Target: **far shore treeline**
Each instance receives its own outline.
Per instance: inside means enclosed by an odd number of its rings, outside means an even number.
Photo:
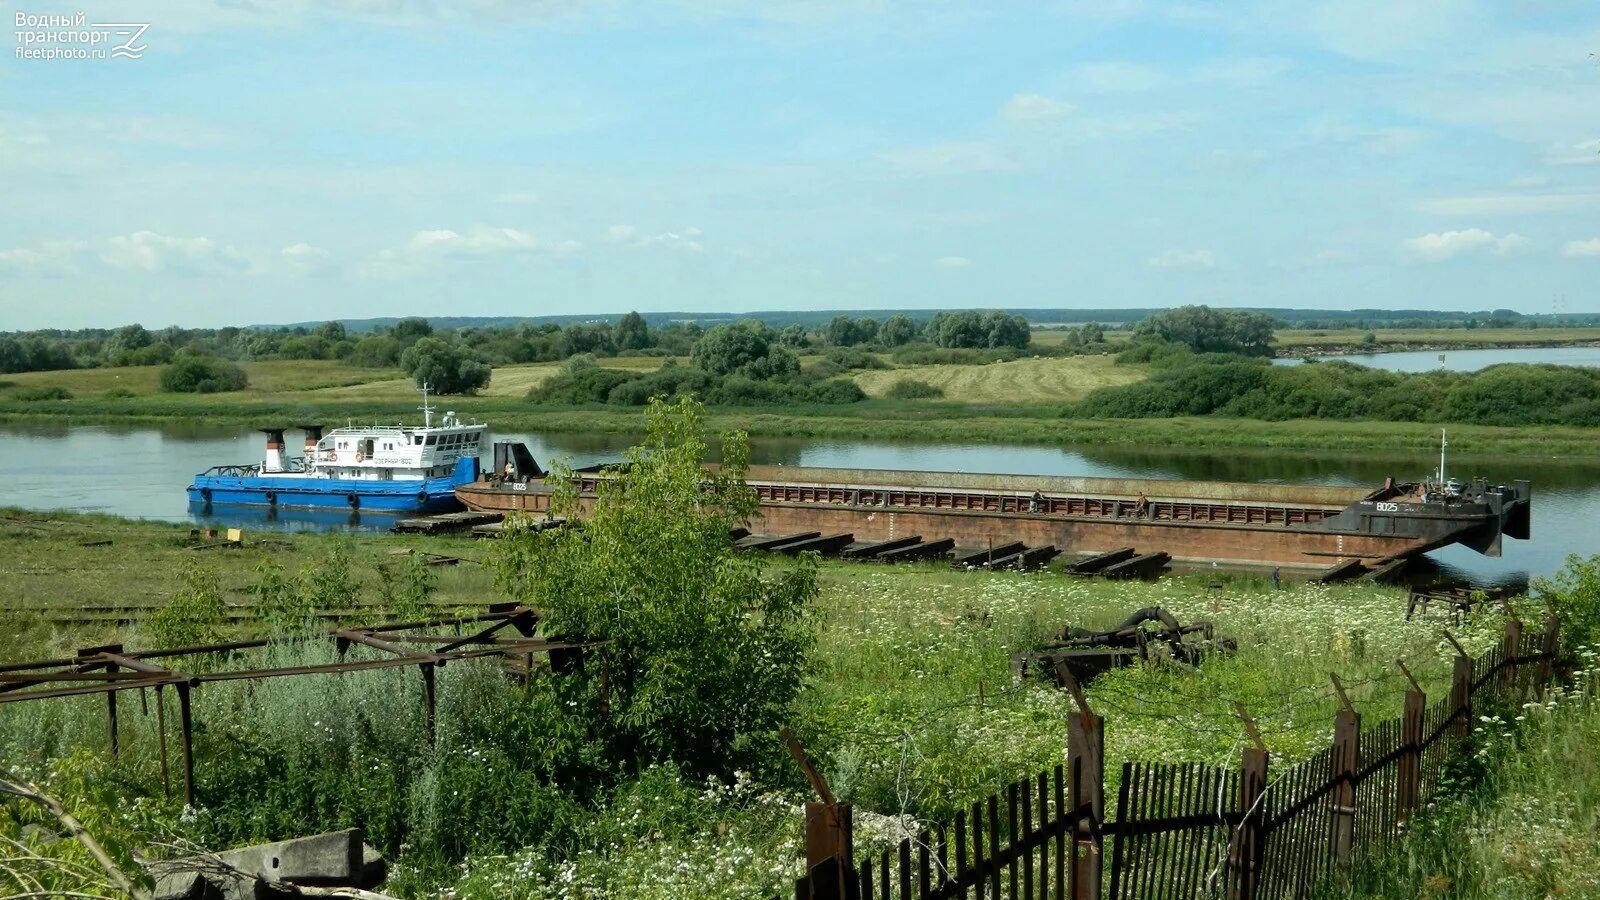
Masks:
[[[476,318],[450,317],[350,320],[282,326],[150,329],[139,323],[110,329],[0,331],[0,374],[66,369],[167,364],[182,351],[236,361],[280,359],[339,360],[362,368],[398,366],[402,352],[422,337],[447,337],[490,366],[559,361],[584,353],[605,356],[686,356],[700,337],[722,325],[760,322],[780,334],[784,347],[803,352],[850,346],[889,351],[913,343],[937,349],[1027,348],[1028,342],[1011,328],[1076,331],[1091,323],[1103,329],[1128,329],[1160,313],[1160,309],[1002,309],[984,313],[971,311],[767,312],[746,315],[630,312],[621,315]],[[1255,314],[1276,329],[1534,328],[1600,324],[1600,315],[1526,315],[1515,311],[1329,310],[1228,310]]]
[[[921,319],[900,312],[886,317],[837,315],[815,327],[793,322],[779,329],[755,318],[706,327],[691,321],[654,326],[636,311],[613,320],[562,324],[550,322],[437,330],[424,318],[403,319],[362,334],[333,321],[315,327],[152,331],[135,324],[108,331],[0,336],[0,373],[160,364],[159,390],[168,393],[227,393],[250,387],[242,364],[265,360],[317,360],[356,368],[396,370],[442,394],[473,394],[488,384],[495,366],[560,362],[559,368],[527,392],[531,408],[642,407],[652,398],[694,398],[715,408],[836,408],[869,400],[856,375],[871,370],[904,370],[871,404],[941,404],[953,416],[977,402],[918,379],[923,367],[976,366],[1032,358],[1096,355],[1128,377],[1047,408],[1020,387],[1014,401],[1038,414],[1079,420],[1150,419],[1203,416],[1270,421],[1306,419],[1489,425],[1600,425],[1600,369],[1509,363],[1474,372],[1394,373],[1337,361],[1270,366],[1282,320],[1264,312],[1188,306],[1153,313],[1129,327],[1109,332],[1100,322],[1058,326],[1048,341],[1023,316],[1001,310],[939,312]],[[59,384],[12,385],[0,398],[32,405],[73,399]],[[1460,327],[1506,327],[1507,321],[1468,319]],[[134,396],[120,387],[107,400]]]

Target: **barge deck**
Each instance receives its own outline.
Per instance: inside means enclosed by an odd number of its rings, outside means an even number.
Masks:
[[[1176,562],[1325,570],[1350,561],[1373,567],[1459,542],[1488,555],[1499,555],[1501,535],[1526,538],[1531,490],[1526,481],[1505,486],[1476,482],[1468,486],[1388,483],[1376,489],[1293,485],[754,466],[745,475],[760,502],[753,532],[788,535],[814,531],[813,537],[849,533],[858,541],[895,541],[912,535],[968,549],[1018,543],[1031,547],[1053,546],[1075,555],[1104,553],[1131,546],[1164,548]],[[459,486],[457,496],[470,510],[547,514],[554,489],[541,471],[530,477],[492,478]],[[600,482],[610,477],[602,468],[575,472],[580,506],[592,504]]]

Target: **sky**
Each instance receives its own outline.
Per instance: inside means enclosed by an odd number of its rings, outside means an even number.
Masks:
[[[8,0],[0,67],[0,329],[243,324],[410,315],[531,315],[661,311],[1214,305],[1319,308],[1514,309],[1529,313],[1600,312],[1600,5],[1591,0],[1252,0],[1164,3],[1147,0],[656,0],[157,0],[60,5]],[[139,58],[28,58],[29,49],[119,46],[118,28],[97,46],[67,32],[128,23],[149,25],[133,39]],[[84,13],[85,29],[28,24]]]

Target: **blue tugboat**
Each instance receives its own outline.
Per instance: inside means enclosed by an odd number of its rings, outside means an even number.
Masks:
[[[434,513],[460,509],[454,493],[456,486],[474,481],[479,477],[479,453],[488,425],[461,422],[453,412],[445,412],[438,424],[433,423],[427,385],[422,388],[424,421],[421,427],[371,425],[338,427],[324,435],[321,425],[298,425],[305,435],[303,457],[284,456],[284,428],[261,428],[267,436],[265,457],[259,464],[215,466],[196,476],[187,491],[191,504],[336,509],[406,513]]]

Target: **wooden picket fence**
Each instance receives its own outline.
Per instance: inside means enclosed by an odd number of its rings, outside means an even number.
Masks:
[[[1503,642],[1475,660],[1462,653],[1455,661],[1450,695],[1430,705],[1414,681],[1401,717],[1365,729],[1349,704],[1336,715],[1333,744],[1309,758],[1276,772],[1255,733],[1237,768],[1193,763],[1161,764],[1123,763],[1113,817],[1105,815],[1102,719],[1086,711],[1069,717],[1067,764],[1017,782],[957,816],[951,824],[926,829],[891,849],[858,860],[853,854],[849,804],[807,803],[807,874],[795,882],[795,900],[1049,900],[1174,900],[1212,897],[1245,900],[1309,897],[1358,853],[1379,852],[1398,836],[1414,812],[1436,792],[1442,768],[1472,727],[1473,710],[1487,703],[1516,702],[1545,691],[1557,653],[1558,625],[1552,615],[1539,635],[1523,636],[1521,622],[1508,622]]]

